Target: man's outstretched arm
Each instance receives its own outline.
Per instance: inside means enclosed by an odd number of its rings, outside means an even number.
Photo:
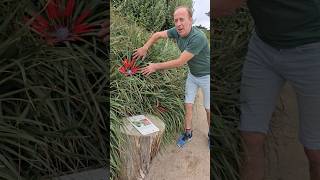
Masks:
[[[173,60],[168,61],[159,63],[149,63],[149,65],[148,66],[141,69],[142,74],[145,75],[150,75],[150,74],[159,70],[170,69],[180,67],[187,63],[190,59],[191,60],[194,55],[191,53],[187,51],[183,51],[178,58]]]
[[[213,9],[213,17],[216,18],[232,15],[236,10],[245,4],[247,0],[214,0],[210,2],[212,2],[214,4],[212,5]]]
[[[134,59],[142,57],[144,59],[146,55],[148,50],[158,39],[163,38],[168,38],[167,31],[165,30],[166,31],[162,31],[154,33],[144,45],[144,46],[137,49],[136,50],[133,54],[133,59]]]

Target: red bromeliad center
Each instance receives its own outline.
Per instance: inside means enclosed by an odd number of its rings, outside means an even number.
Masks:
[[[135,60],[124,59],[122,62],[123,65],[119,68],[119,72],[127,76],[131,76],[137,73],[139,69],[139,67],[137,66],[135,66]]]
[[[67,39],[69,36],[70,35],[69,30],[67,27],[59,27],[56,31],[55,36],[56,36],[58,41],[63,41],[67,40]]]
[[[132,75],[132,73],[131,69],[128,69],[127,72],[127,74]]]

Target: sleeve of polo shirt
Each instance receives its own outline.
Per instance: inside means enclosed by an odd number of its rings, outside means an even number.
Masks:
[[[171,28],[167,30],[167,34],[169,38],[178,38],[179,34],[178,36],[178,32],[177,32],[175,27],[174,27],[172,28]]]
[[[187,51],[193,54],[194,55],[198,55],[205,46],[207,39],[202,36],[195,36],[191,38],[185,50],[186,51]]]

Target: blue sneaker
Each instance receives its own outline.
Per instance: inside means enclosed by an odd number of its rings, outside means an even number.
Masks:
[[[177,146],[180,148],[182,148],[186,143],[192,139],[192,130],[190,133],[184,132],[179,138],[177,142]]]

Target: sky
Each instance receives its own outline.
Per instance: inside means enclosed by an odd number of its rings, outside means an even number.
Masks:
[[[193,3],[193,8],[194,12],[193,13],[194,25],[200,25],[206,27],[208,29],[210,29],[210,18],[205,13],[209,12],[210,10],[210,0],[193,0],[194,4]]]

